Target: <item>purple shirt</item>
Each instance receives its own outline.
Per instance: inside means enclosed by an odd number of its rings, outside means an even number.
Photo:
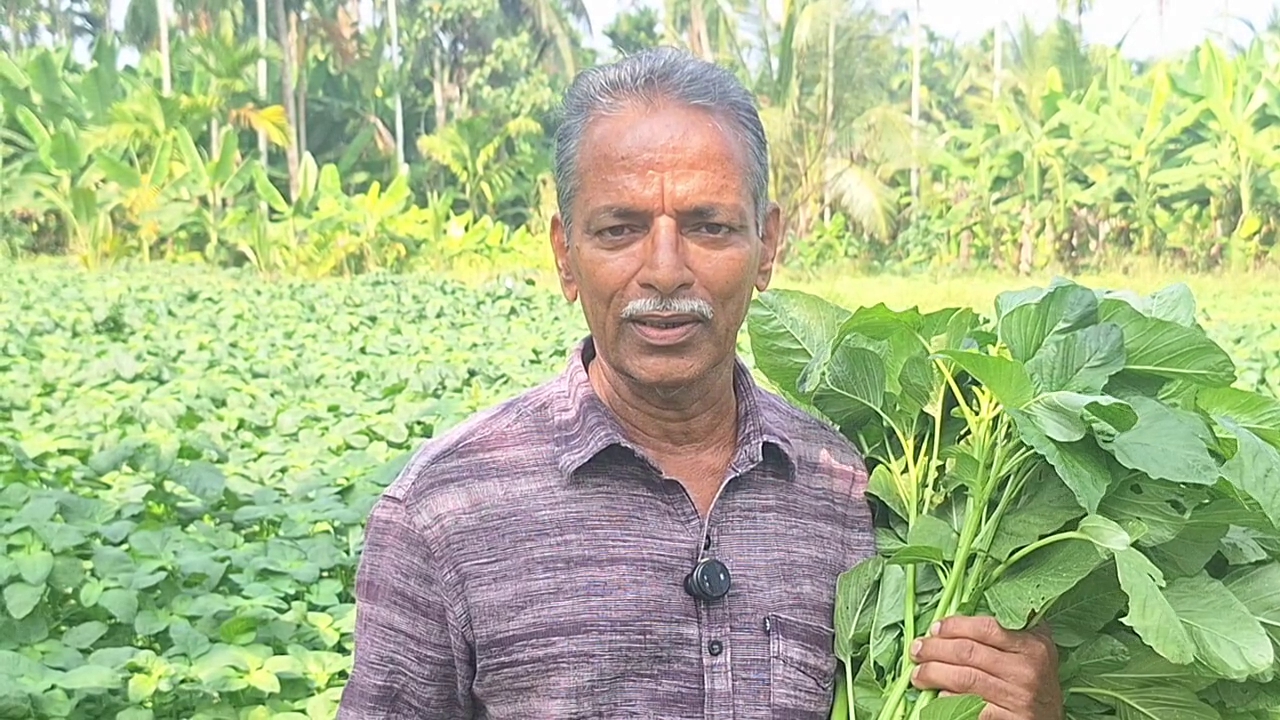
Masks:
[[[835,431],[755,384],[741,360],[734,379],[739,412],[738,443],[725,488],[711,511],[706,545],[702,520],[679,482],[662,477],[593,392],[584,369],[593,352],[588,338],[557,378],[471,418],[423,446],[376,504],[369,519],[358,576],[354,666],[337,715],[342,720],[383,718],[553,720],[573,718],[694,718],[747,720],[828,718],[834,685],[833,606],[837,576],[874,551],[871,519],[864,497],[867,475],[855,448]],[[728,566],[733,583],[726,597],[705,603],[686,594],[683,579],[700,556],[715,557]]]

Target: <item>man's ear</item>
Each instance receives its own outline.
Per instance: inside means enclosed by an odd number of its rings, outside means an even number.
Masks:
[[[761,230],[761,237],[762,247],[755,286],[759,292],[764,292],[768,287],[772,277],[780,241],[781,231],[781,213],[780,206],[775,202],[770,202],[765,218],[765,223]]]
[[[576,302],[578,295],[578,287],[570,262],[568,242],[568,235],[559,213],[555,213],[551,219],[550,240],[557,270],[557,274],[563,294],[570,303]]]

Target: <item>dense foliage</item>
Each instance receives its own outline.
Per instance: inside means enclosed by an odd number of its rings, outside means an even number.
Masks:
[[[102,0],[8,0],[0,27],[9,49],[0,56],[0,253],[69,252],[94,265],[126,257],[181,257],[313,276],[445,264],[464,256],[508,264],[522,261],[554,209],[550,168],[555,99],[575,71],[617,54],[585,48],[585,10],[578,0],[359,3],[342,0],[258,0],[262,24],[251,2],[177,0],[171,24],[159,23],[152,0],[131,1],[122,33],[107,31]],[[880,12],[873,3],[783,2],[778,18],[763,13],[764,3],[683,0],[623,13],[604,33],[616,49],[673,43],[734,69],[758,99],[773,152],[769,179],[785,211],[787,262],[808,266],[851,260],[864,265],[987,264],[1007,269],[1117,265],[1138,254],[1188,268],[1255,266],[1275,260],[1280,206],[1280,22],[1241,48],[1207,42],[1185,55],[1136,62],[1116,48],[1084,46],[1074,24],[1000,26],[974,44],[959,44],[915,28],[911,15]]]
[[[1048,287],[1000,293],[990,321],[965,308],[893,311],[882,304],[850,311],[801,291],[770,292],[754,302],[749,330],[756,364],[788,397],[826,418],[860,448],[871,469],[868,491],[876,510],[878,552],[840,576],[833,622],[842,674],[834,719],[937,720],[976,719],[984,706],[979,697],[914,691],[909,647],[936,622],[951,615],[990,615],[1012,630],[1049,622],[1060,650],[1060,673],[1070,718],[1262,720],[1280,715],[1280,603],[1280,398],[1240,389],[1234,360],[1201,329],[1194,298],[1184,284],[1145,297],[1058,281]]]
[[[0,577],[0,718],[330,718],[350,664],[354,576],[365,518],[372,502],[417,443],[480,407],[517,392],[558,371],[583,324],[561,297],[514,282],[474,291],[450,282],[370,275],[355,282],[268,283],[196,271],[172,272],[162,280],[141,272],[93,276],[28,268],[0,280]]]

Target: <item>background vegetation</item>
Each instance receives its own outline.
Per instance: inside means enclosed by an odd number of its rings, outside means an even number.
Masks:
[[[1011,271],[1113,269],[1139,257],[1175,269],[1254,268],[1275,261],[1280,203],[1280,21],[1262,30],[1243,48],[1208,42],[1181,56],[1134,63],[1114,47],[1084,46],[1071,18],[1042,30],[1025,24],[998,27],[975,44],[956,44],[914,24],[912,15],[879,13],[866,3],[802,0],[784,3],[779,18],[749,0],[669,0],[661,12],[646,8],[624,12],[605,31],[614,49],[599,52],[584,45],[586,14],[579,0],[471,0],[403,3],[336,0],[176,0],[170,17],[163,1],[132,0],[120,33],[105,24],[105,0],[4,0],[0,13],[0,201],[0,254],[70,254],[92,268],[126,259],[199,261],[311,276],[471,264],[521,266],[543,262],[542,234],[553,206],[550,167],[555,98],[577,69],[656,42],[677,44],[733,68],[759,99],[773,148],[772,185],[786,212],[786,260],[793,269],[844,261],[865,269],[988,266]],[[1069,18],[1092,4],[1067,2]]]

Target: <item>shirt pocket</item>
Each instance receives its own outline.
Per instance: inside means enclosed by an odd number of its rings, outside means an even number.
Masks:
[[[769,639],[770,707],[772,718],[794,720],[827,720],[830,715],[837,662],[834,652],[834,628],[780,614],[766,616],[765,624]]]

